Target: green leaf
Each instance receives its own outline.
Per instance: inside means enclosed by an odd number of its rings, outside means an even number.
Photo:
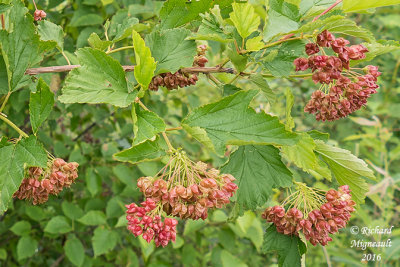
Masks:
[[[200,13],[204,13],[210,9],[214,5],[214,1],[210,0],[193,1],[171,0],[167,0],[164,4],[160,12],[160,17],[161,21],[160,28],[165,29],[175,28],[185,24],[198,18]]]
[[[251,33],[257,30],[260,23],[260,18],[258,14],[256,14],[254,9],[252,5],[248,3],[232,3],[233,11],[230,15],[230,18],[237,30],[240,35],[243,39],[247,38]]]
[[[129,162],[135,164],[140,162],[156,160],[165,155],[166,155],[165,151],[160,147],[160,142],[157,137],[155,141],[148,140],[139,144],[135,145],[130,148],[117,153],[113,155],[113,159],[123,162]]]
[[[300,18],[299,13],[299,9],[297,6],[287,2],[283,0],[269,0],[269,6],[267,16],[267,20],[263,32],[264,36],[263,37],[266,42],[270,40],[277,35],[287,33],[294,30],[298,29],[299,25],[298,23]]]
[[[134,69],[134,74],[137,81],[144,89],[147,89],[154,75],[154,71],[156,70],[157,65],[154,59],[151,55],[150,49],[146,46],[144,41],[141,37],[140,34],[133,30],[132,35],[133,41],[133,45],[135,49],[135,53],[136,65]]]
[[[31,257],[35,253],[38,248],[38,243],[36,240],[29,236],[24,236],[20,238],[17,245],[17,256],[19,261],[23,260],[23,259]]]
[[[372,0],[344,0],[343,3],[343,10],[346,12],[352,12],[359,11],[367,9],[385,6],[394,5],[400,4],[400,0],[378,0],[380,1]]]
[[[12,92],[22,87],[28,81],[29,77],[25,75],[25,71],[34,64],[42,57],[39,45],[39,36],[35,34],[35,29],[32,16],[26,14],[28,10],[24,5],[22,1],[14,1],[13,6],[7,16],[10,23],[9,28],[14,29],[9,33],[5,30],[0,30],[0,43],[2,55],[4,60],[8,76],[8,91]]]
[[[313,33],[314,31],[321,32],[324,30],[327,30],[333,33],[337,33],[357,37],[363,39],[368,42],[375,42],[375,38],[371,32],[365,29],[358,26],[354,21],[347,18],[343,16],[338,15],[334,15],[322,20],[318,20],[314,22],[310,22],[304,25],[297,30],[291,33]]]
[[[363,39],[368,42],[374,42],[375,40],[373,34],[369,31],[365,29],[358,26],[357,25],[354,21],[346,18],[342,16],[333,16],[321,21],[321,25],[322,25],[321,31],[326,30],[328,30],[333,33],[338,33],[356,37]]]
[[[42,41],[54,41],[56,44],[58,49],[62,51],[63,50],[64,40],[64,33],[62,27],[51,22],[47,20],[41,20],[43,21],[38,21],[38,32]]]
[[[47,165],[47,154],[42,145],[38,142],[34,136],[23,139],[16,144],[12,144],[10,143],[4,146],[0,147],[0,158],[3,158],[0,162],[0,214],[7,210],[10,199],[11,201],[12,196],[18,189],[24,177],[24,167],[31,167],[35,166],[45,168]]]
[[[7,257],[7,253],[6,249],[2,248],[0,250],[0,260],[5,260]]]
[[[72,238],[70,236],[68,239],[65,243],[64,248],[65,254],[68,259],[76,266],[80,266],[83,264],[85,255],[85,251],[83,246],[80,240],[73,235]]]
[[[231,174],[237,179],[238,189],[236,194],[238,203],[246,209],[254,209],[264,204],[268,199],[272,193],[272,188],[289,187],[292,183],[292,174],[283,163],[278,149],[272,146],[258,146],[248,145],[246,146],[240,146],[239,149],[231,154],[228,162],[221,168],[222,172]]]
[[[371,43],[363,43],[363,45],[370,51],[365,54],[366,56],[364,59],[358,60],[352,62],[351,66],[353,66],[361,62],[371,61],[373,59],[377,56],[399,50],[400,48],[400,43],[397,41],[378,40],[377,42]]]
[[[12,5],[1,3],[0,4],[0,14],[3,13],[12,7]]]
[[[42,78],[40,78],[36,88],[36,93],[31,92],[30,95],[29,110],[30,114],[30,118],[33,131],[36,134],[39,128],[43,122],[47,119],[51,112],[54,105],[54,93],[50,89],[48,85],[46,84]]]
[[[353,155],[347,150],[331,146],[326,144],[319,140],[315,140],[316,147],[315,151],[319,153],[323,159],[329,166],[339,184],[342,185],[348,185],[352,191],[352,195],[354,200],[358,203],[364,203],[365,193],[369,190],[368,185],[362,177],[366,177],[375,180],[375,177],[372,171],[369,169],[367,164],[362,160]]]
[[[221,18],[220,10],[217,4],[211,11],[210,13],[206,13],[205,15],[201,15],[203,19],[200,26],[199,25],[198,31],[194,34],[188,39],[203,40],[211,40],[220,42],[225,43],[232,41],[232,39],[224,30],[224,22],[222,16]]]
[[[262,41],[262,36],[256,36],[256,37],[249,39],[246,42],[246,50],[249,51],[258,51],[263,48],[264,44]]]
[[[0,94],[7,94],[9,90],[8,87],[8,76],[6,66],[3,58],[1,54],[0,55]]]
[[[101,40],[99,36],[94,32],[89,36],[88,41],[89,44],[92,48],[97,49],[102,51],[112,44],[112,41],[105,41]]]
[[[98,176],[94,171],[93,168],[88,168],[86,172],[86,182],[87,188],[91,196],[95,196],[101,189],[101,180]]]
[[[226,250],[222,250],[221,255],[222,267],[247,267],[248,265],[246,264],[237,257],[232,255],[231,253]]]
[[[26,221],[22,220],[24,221],[19,221],[13,225],[10,229],[15,235],[22,236],[29,235],[29,234],[31,230],[31,224],[27,221]]]
[[[66,217],[64,216],[59,215],[52,218],[47,224],[44,229],[45,232],[53,234],[64,234],[68,232],[72,231],[71,225],[70,224]]]
[[[121,24],[118,23],[116,26],[116,34],[112,41],[114,43],[124,39],[130,35],[131,35],[133,28],[134,30],[135,25],[139,23],[139,21],[137,18],[133,17],[125,17]]]
[[[107,218],[119,217],[120,216],[125,213],[124,205],[124,201],[118,196],[111,198],[107,203],[106,210],[106,214]]]
[[[240,55],[234,47],[234,46],[232,43],[227,50],[227,55],[233,64],[235,68],[238,73],[244,71],[246,68],[248,60],[248,56],[244,55]]]
[[[331,136],[327,133],[325,133],[315,130],[310,130],[312,131],[308,131],[307,133],[311,138],[316,139],[323,140],[321,141],[327,142],[329,140],[329,136]]]
[[[84,214],[83,210],[76,204],[71,202],[65,201],[63,201],[61,206],[62,206],[63,213],[69,218],[72,220],[75,220],[81,218]]]
[[[262,65],[266,67],[271,73],[273,75],[277,77],[286,77],[290,75],[294,65],[293,64],[293,60],[303,55],[304,51],[304,43],[298,39],[297,41],[293,41],[285,42],[279,49],[279,51],[273,50],[265,57],[260,59]]]
[[[149,110],[145,110],[138,105],[140,104],[135,104],[134,108],[135,110],[135,115],[133,119],[135,129],[137,126],[137,131],[135,131],[134,145],[142,142],[146,140],[155,140],[157,134],[161,132],[165,131],[166,126],[164,121],[158,115],[153,112]]]
[[[135,98],[138,91],[132,91],[132,85],[126,80],[124,70],[118,61],[107,55],[103,52],[90,48],[83,48],[76,51],[81,67],[73,69],[67,76],[64,87],[62,89],[62,94],[58,99],[64,103],[88,103],[92,104],[101,103],[106,103],[121,107],[127,107]]]
[[[295,236],[290,236],[282,234],[277,232],[275,226],[270,226],[266,231],[264,238],[262,249],[264,253],[275,251],[278,253],[278,263],[280,267],[301,267],[301,258],[305,251],[305,244],[301,241],[299,237]]]
[[[94,234],[92,240],[92,244],[94,252],[94,256],[96,257],[103,254],[107,253],[109,251],[113,250],[117,243],[118,239],[118,235],[116,232],[105,229],[98,227],[94,232]]]
[[[74,11],[73,14],[72,18],[68,26],[73,27],[89,26],[94,25],[99,25],[103,24],[103,19],[101,15],[94,13],[91,12],[90,9],[84,8],[81,6]]]
[[[314,152],[316,146],[313,139],[305,133],[299,134],[301,138],[297,144],[290,146],[282,146],[281,150],[287,158],[297,166],[307,172],[316,168],[317,164],[317,157]]]
[[[159,31],[154,31],[150,34],[146,36],[146,44],[150,49],[153,56],[157,62],[157,67],[155,75],[161,73],[170,72],[174,73],[181,68],[186,67],[191,67],[193,63],[193,59],[197,52],[196,44],[194,40],[185,40],[190,34],[190,30],[178,28],[180,29],[174,29]]]
[[[92,210],[88,212],[83,216],[77,221],[85,225],[92,225],[90,226],[101,225],[106,224],[106,217],[105,215],[102,211]]]
[[[295,144],[297,139],[296,134],[289,132],[284,129],[284,125],[280,123],[278,118],[268,115],[263,112],[257,113],[252,109],[248,107],[252,98],[259,92],[256,90],[250,90],[248,91],[240,91],[230,96],[224,98],[217,102],[202,106],[192,111],[181,123],[187,127],[199,127],[205,130],[208,136],[214,145],[215,149],[219,154],[223,154],[226,144],[240,145],[251,144],[275,144],[280,145],[289,144]]]

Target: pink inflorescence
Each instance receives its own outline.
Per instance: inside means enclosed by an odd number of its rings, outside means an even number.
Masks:
[[[146,198],[162,203],[163,209],[168,215],[178,216],[183,219],[191,219],[195,220],[208,218],[208,208],[221,208],[230,202],[230,199],[236,191],[238,187],[233,181],[236,179],[230,174],[219,174],[219,171],[215,169],[207,170],[205,166],[200,162],[196,164],[201,167],[203,171],[199,174],[200,182],[184,185],[178,184],[169,188],[167,186],[167,181],[160,179],[155,179],[152,177],[141,177],[138,181],[137,185],[144,194]]]
[[[264,212],[262,216],[267,222],[271,222],[275,225],[278,232],[288,235],[298,235],[299,231],[303,231],[304,236],[313,245],[321,244],[323,246],[327,245],[328,242],[333,240],[328,234],[335,234],[340,229],[345,227],[351,216],[351,214],[354,210],[355,202],[351,198],[350,190],[348,185],[340,186],[338,191],[331,189],[325,194],[326,203],[322,204],[319,209],[316,209],[307,214],[309,215],[305,219],[302,212],[296,208],[291,208],[286,212],[284,207],[280,206],[269,207]]]
[[[45,11],[37,9],[36,9],[34,13],[34,19],[35,21],[39,21],[45,18],[46,18],[47,15]]]
[[[178,223],[177,219],[170,218],[165,218],[163,222],[161,219],[161,216],[151,213],[156,209],[157,205],[152,199],[148,199],[141,203],[141,207],[133,203],[126,205],[127,211],[128,228],[136,237],[140,235],[149,243],[154,239],[156,246],[167,246],[170,241],[175,241],[176,235],[176,227]]]
[[[78,176],[78,163],[74,162],[67,163],[62,158],[56,158],[51,163],[50,168],[46,171],[38,167],[30,167],[18,190],[14,193],[13,197],[20,199],[26,199],[31,200],[34,205],[43,203],[47,201],[50,193],[56,195],[62,191],[66,187],[70,187]]]
[[[368,66],[364,68],[364,76],[356,72],[350,66],[350,60],[359,60],[365,58],[365,53],[369,51],[364,45],[357,45],[347,46],[350,42],[343,38],[335,38],[333,34],[325,30],[317,36],[317,43],[310,43],[306,44],[305,48],[308,58],[297,58],[294,62],[297,71],[303,71],[309,69],[313,72],[312,78],[315,83],[328,85],[324,91],[320,89],[312,93],[311,99],[305,107],[304,111],[315,115],[317,120],[328,121],[332,121],[344,117],[366,105],[367,101],[371,94],[375,94],[378,87],[377,83],[377,77],[381,75],[376,66]],[[336,56],[330,56],[318,54],[324,46],[331,49],[336,53]]]

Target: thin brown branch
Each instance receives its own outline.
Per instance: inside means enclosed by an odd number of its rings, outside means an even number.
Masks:
[[[77,68],[81,66],[79,65],[64,65],[62,66],[53,66],[47,67],[31,68],[26,70],[25,74],[30,75],[36,75],[42,73],[51,73],[68,72],[75,68]],[[229,73],[233,74],[235,73],[234,69],[230,68],[208,67],[190,67],[186,68],[182,68],[181,71],[187,73]],[[125,72],[130,72],[134,70],[134,66],[128,65],[126,66],[122,66]]]
[[[313,22],[320,18],[322,16],[326,14],[327,13],[336,6],[344,0],[337,0],[336,2],[327,8],[327,9],[317,16],[312,20]]]

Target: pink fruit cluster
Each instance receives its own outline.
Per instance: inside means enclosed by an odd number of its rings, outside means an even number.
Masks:
[[[331,189],[325,194],[326,203],[322,204],[319,209],[315,209],[308,213],[307,218],[305,218],[302,212],[296,208],[290,208],[287,213],[284,207],[280,206],[268,207],[261,216],[269,222],[274,223],[278,232],[288,235],[298,235],[299,231],[303,231],[304,236],[313,245],[321,244],[323,246],[327,245],[328,242],[333,240],[328,234],[335,234],[340,229],[345,227],[351,216],[351,214],[354,210],[355,202],[351,198],[350,190],[348,185],[340,186],[338,191]]]
[[[176,235],[176,227],[178,223],[177,219],[169,218],[165,218],[163,222],[160,216],[152,213],[157,207],[156,203],[152,199],[148,199],[141,203],[141,207],[133,203],[126,205],[127,210],[126,213],[127,213],[128,227],[127,227],[136,237],[140,235],[149,243],[154,239],[156,246],[167,246],[170,241],[175,241]]]
[[[381,74],[376,66],[368,66],[363,69],[364,75],[355,72],[356,68],[350,68],[350,60],[359,60],[365,58],[365,53],[369,51],[364,45],[357,45],[347,46],[350,42],[343,38],[335,38],[333,34],[325,30],[317,36],[317,43],[309,43],[305,46],[305,50],[309,57],[307,58],[297,58],[294,62],[297,71],[303,71],[309,69],[313,72],[312,78],[315,83],[328,84],[329,86],[324,91],[320,90],[313,92],[311,99],[304,109],[304,111],[315,115],[317,120],[328,121],[332,121],[344,117],[366,105],[367,101],[371,94],[375,94],[378,87],[376,83],[377,77]],[[324,47],[332,49],[337,54],[333,56],[327,56],[323,50]]]
[[[195,85],[198,80],[197,74],[182,73],[180,70],[174,73],[169,72],[160,74],[153,77],[149,87],[150,90],[157,91],[160,86],[165,87],[169,90],[181,88],[191,85]],[[198,67],[204,67],[208,60],[205,56],[205,53],[207,49],[207,45],[200,45],[197,49],[198,54],[194,59],[193,66]]]
[[[138,181],[137,185],[146,198],[161,203],[166,214],[176,216],[185,219],[189,218],[195,220],[208,218],[208,208],[221,208],[230,202],[230,199],[237,190],[237,185],[232,182],[236,179],[230,174],[219,174],[219,171],[213,168],[208,170],[206,164],[202,162],[198,162],[194,167],[198,176],[197,179],[184,183],[178,183],[170,184],[161,178],[154,177],[141,177]]]
[[[48,170],[37,167],[32,167],[28,169],[26,176],[23,180],[18,190],[13,195],[14,198],[31,200],[34,205],[43,203],[47,201],[50,193],[56,195],[62,191],[64,187],[69,187],[75,180],[78,176],[77,169],[79,165],[75,162],[66,163],[62,158],[56,158],[51,163],[51,165]]]
[[[35,21],[39,21],[45,18],[46,18],[47,14],[42,10],[36,9],[34,13],[34,19]]]

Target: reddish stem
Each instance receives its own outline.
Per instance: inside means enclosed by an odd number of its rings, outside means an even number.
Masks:
[[[320,14],[317,16],[312,20],[313,22],[317,20],[319,18],[327,13],[336,6],[344,0],[338,0],[333,4]]]
[[[1,14],[0,17],[2,27],[3,31],[5,29],[5,25],[4,14]]]
[[[37,10],[37,6],[36,5],[35,0],[32,0],[35,8],[35,10]]]

